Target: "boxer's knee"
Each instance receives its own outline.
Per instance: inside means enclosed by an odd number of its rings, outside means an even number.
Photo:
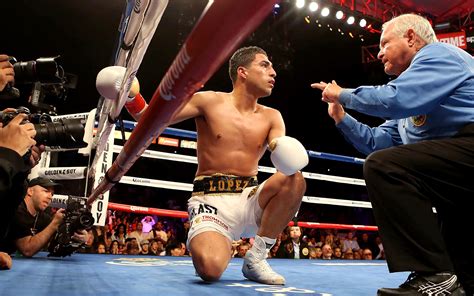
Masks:
[[[197,274],[201,277],[202,280],[206,281],[211,282],[219,280],[225,270],[227,266],[227,258],[224,258],[213,252],[208,252],[206,253],[202,253],[198,255],[193,254],[192,259],[193,259],[193,263],[196,269]]]
[[[285,194],[287,196],[292,199],[295,203],[300,203],[304,194],[306,190],[306,182],[301,172],[298,172],[294,174],[289,176],[284,176],[284,179],[282,183],[281,189]]]
[[[300,200],[304,194],[306,190],[306,182],[304,177],[302,173],[300,172],[298,172],[293,175],[288,177],[291,178],[292,186],[290,187],[292,187],[294,191],[296,196],[299,196]]]
[[[219,279],[225,270],[231,257],[231,246],[229,241],[222,235],[216,232],[211,231],[199,234],[192,239],[189,246],[192,254],[193,263],[197,273],[204,281],[208,281],[210,282],[219,280]]]

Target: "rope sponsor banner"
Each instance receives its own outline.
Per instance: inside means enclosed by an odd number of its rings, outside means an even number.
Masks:
[[[40,168],[38,172],[39,177],[44,177],[49,179],[60,180],[71,180],[84,179],[86,176],[87,168],[85,167],[56,167],[52,168]]]
[[[110,133],[108,139],[96,164],[93,168],[95,170],[93,188],[94,188],[105,178],[105,174],[112,164],[113,155],[114,139],[114,134]],[[109,191],[107,191],[97,197],[91,205],[91,212],[95,220],[94,225],[104,226],[106,222],[106,214],[109,198]]]

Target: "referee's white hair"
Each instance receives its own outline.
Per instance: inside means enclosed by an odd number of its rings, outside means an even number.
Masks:
[[[429,21],[425,18],[419,15],[413,14],[402,14],[383,24],[382,30],[385,30],[388,26],[393,24],[393,28],[392,32],[398,36],[402,38],[409,28],[411,29],[427,44],[433,43],[438,41],[435,33]]]

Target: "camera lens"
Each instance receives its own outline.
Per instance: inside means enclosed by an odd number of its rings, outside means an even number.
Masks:
[[[83,229],[90,228],[94,223],[94,219],[91,213],[89,212],[85,212],[81,214],[79,218],[79,222],[81,227],[78,228]]]
[[[37,124],[34,125],[36,132],[35,140],[36,140],[38,144],[42,144],[48,146],[66,148],[81,148],[88,145],[83,141],[84,133],[84,120],[80,119],[64,119],[60,121],[53,123],[54,122],[49,122]]]
[[[18,84],[24,84],[37,82],[46,83],[61,83],[64,77],[64,72],[61,67],[57,63],[55,59],[58,57],[46,57],[44,58],[39,58],[33,61],[20,62],[16,62],[13,66],[15,74],[15,82]]]
[[[36,75],[36,66],[35,68],[36,62],[34,61],[29,61],[25,62],[18,62],[13,65],[14,70],[15,74],[15,79],[16,83],[20,84],[23,83],[31,83],[35,81]]]

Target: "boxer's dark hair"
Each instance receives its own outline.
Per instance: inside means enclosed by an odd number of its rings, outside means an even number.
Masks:
[[[237,79],[237,71],[238,67],[243,66],[248,66],[255,58],[255,54],[263,54],[266,56],[268,56],[266,52],[262,48],[255,46],[245,47],[241,48],[234,52],[232,56],[229,61],[229,76],[234,84]]]

